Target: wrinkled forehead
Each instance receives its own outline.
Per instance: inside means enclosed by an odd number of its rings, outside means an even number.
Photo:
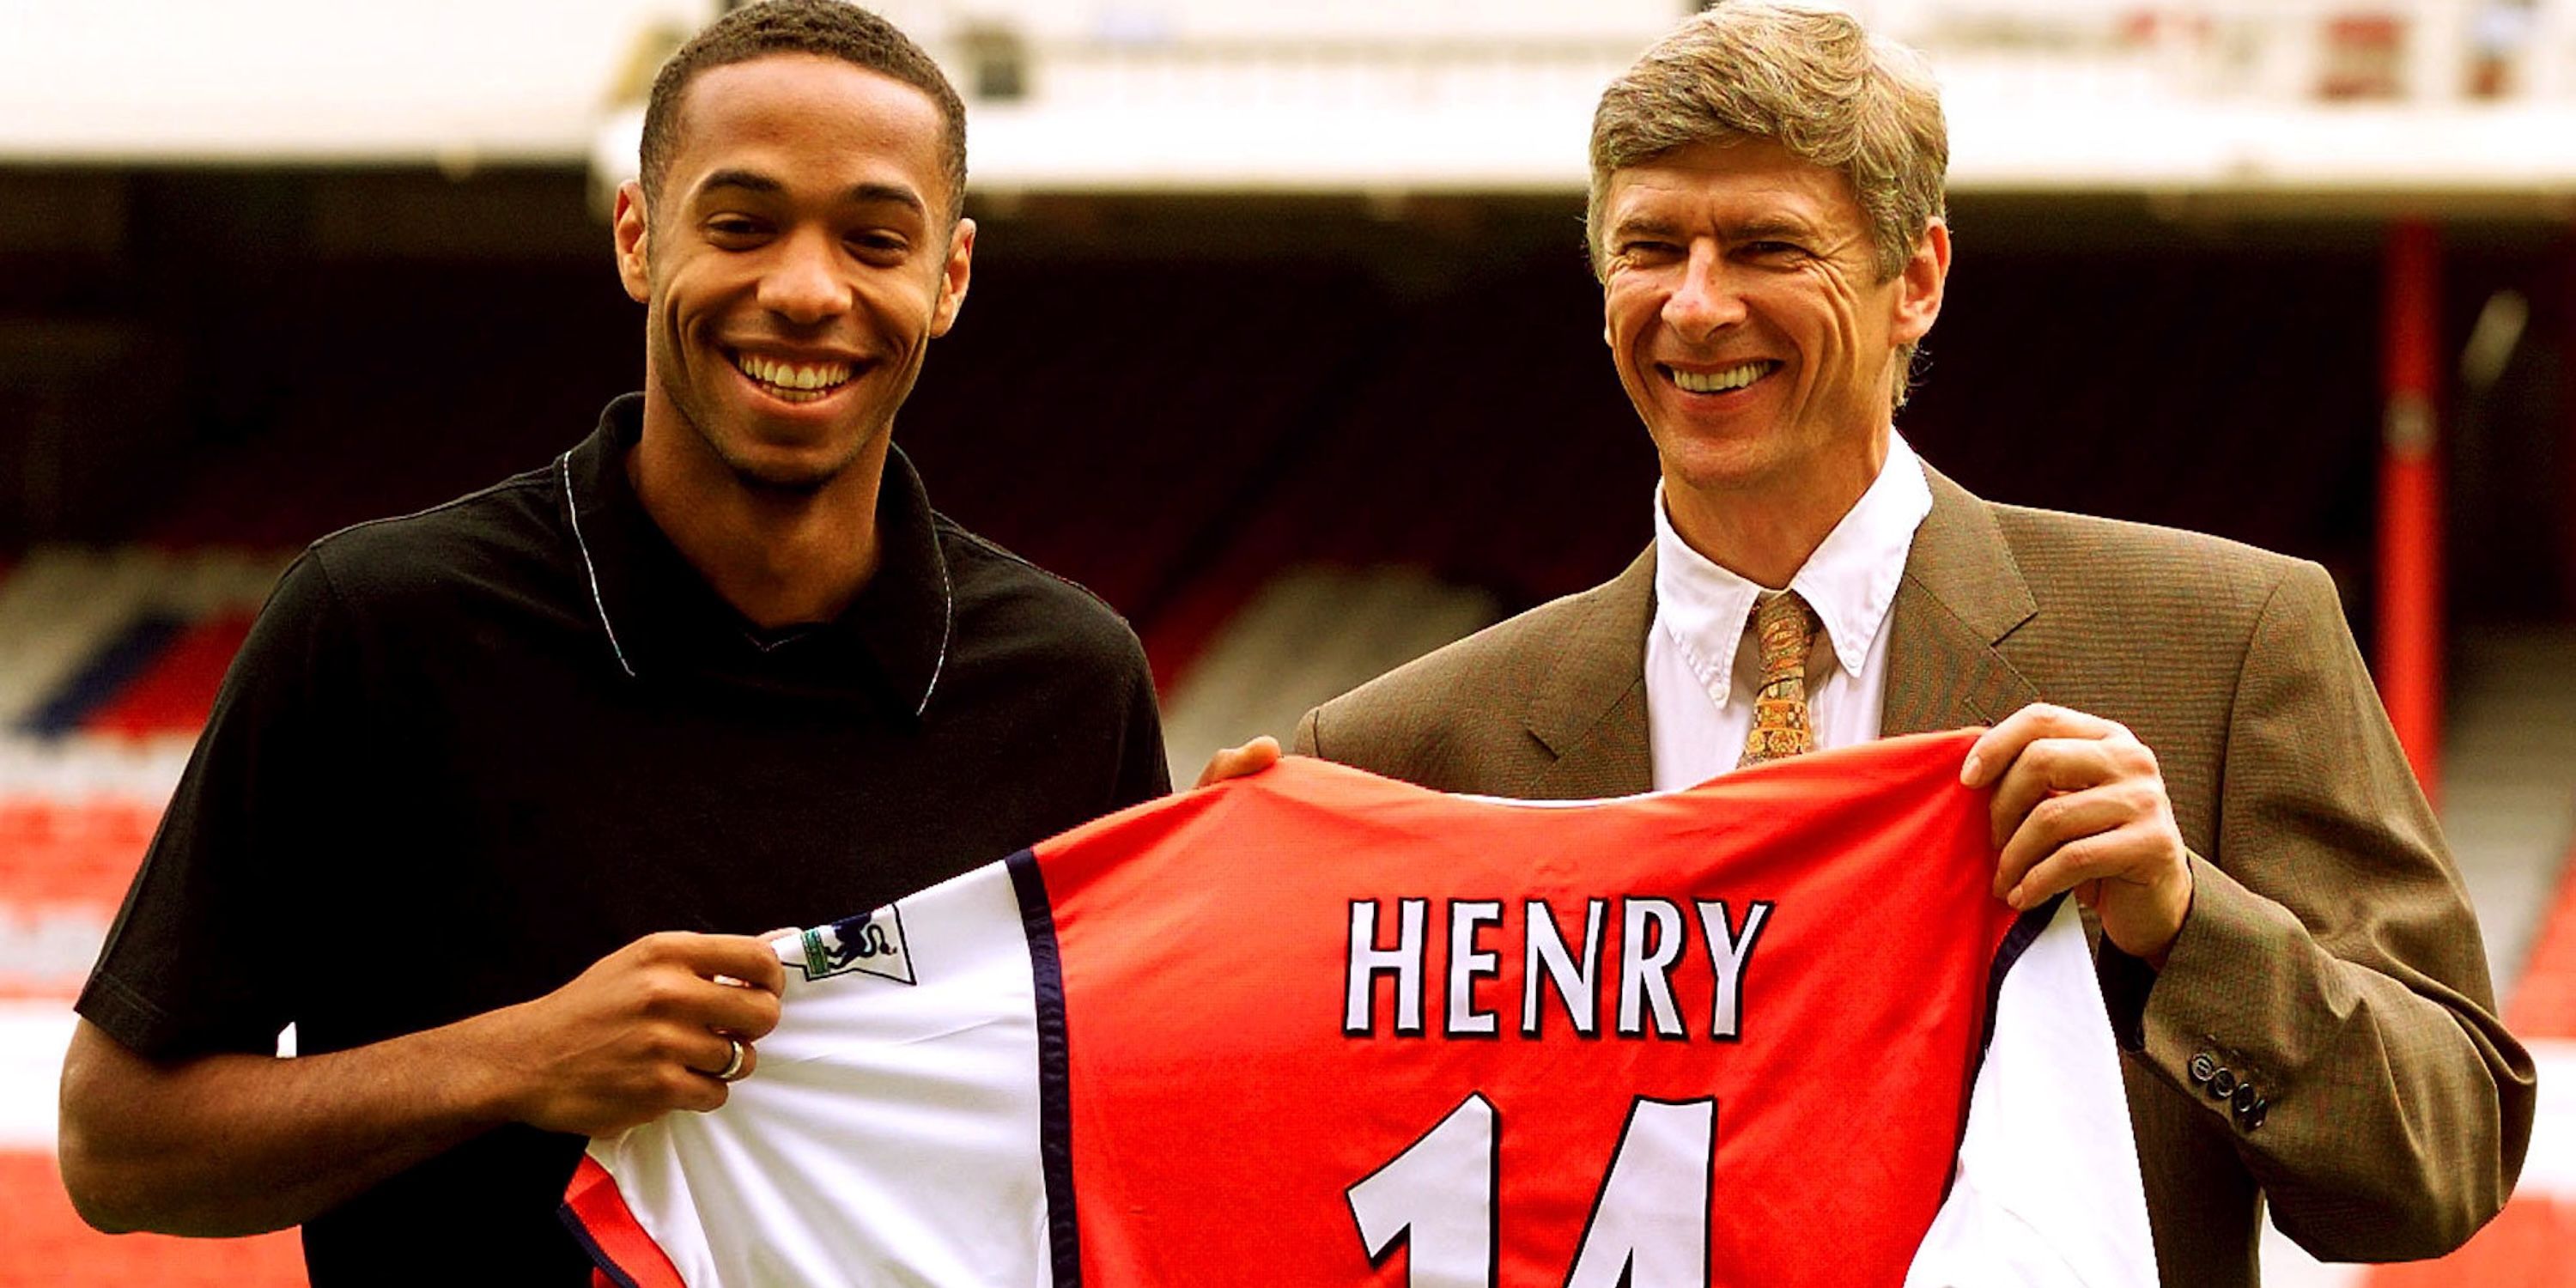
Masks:
[[[1695,211],[1723,215],[1731,221],[1770,219],[1814,223],[1861,219],[1858,201],[1848,177],[1839,170],[1810,162],[1773,140],[1737,136],[1725,140],[1694,142],[1610,171],[1603,190],[1604,215],[1612,222],[1656,215],[1670,217]]]

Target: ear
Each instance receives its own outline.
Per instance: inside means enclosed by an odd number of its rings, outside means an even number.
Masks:
[[[640,303],[650,299],[648,256],[649,223],[639,182],[631,180],[621,184],[617,190],[612,217],[612,229],[619,277],[630,297]]]
[[[1898,345],[1918,344],[1936,322],[1941,307],[1951,256],[1951,243],[1945,219],[1932,218],[1912,255],[1900,273],[1890,338]]]
[[[953,326],[968,289],[971,273],[971,258],[977,227],[971,218],[960,217],[954,225],[929,333],[934,338],[944,336]]]

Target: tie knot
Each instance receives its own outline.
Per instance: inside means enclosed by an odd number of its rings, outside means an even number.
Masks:
[[[1796,591],[1768,592],[1756,599],[1755,624],[1761,670],[1766,682],[1793,671],[1803,677],[1806,660],[1811,650],[1818,621],[1805,600]]]

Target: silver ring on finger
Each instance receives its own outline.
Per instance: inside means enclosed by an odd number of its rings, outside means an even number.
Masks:
[[[730,1056],[724,1067],[711,1075],[721,1082],[730,1083],[738,1081],[746,1075],[746,1065],[750,1050],[749,1046],[739,1038],[727,1037],[730,1049]]]

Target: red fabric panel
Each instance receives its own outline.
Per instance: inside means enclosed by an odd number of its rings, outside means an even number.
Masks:
[[[1991,961],[2016,914],[1992,895],[1985,800],[1956,782],[1971,732],[1890,740],[1856,752],[1785,760],[1701,787],[1736,801],[1721,823],[1683,834],[1666,814],[1687,805],[1659,796],[1604,809],[1502,809],[1298,759],[1282,767],[1313,776],[1294,794],[1248,792],[1108,819],[1039,848],[1063,960],[1075,1188],[1083,1200],[1083,1275],[1092,1283],[1403,1283],[1405,1254],[1372,1268],[1344,1195],[1478,1093],[1494,1106],[1501,1284],[1563,1283],[1637,1098],[1717,1101],[1710,1262],[1718,1281],[1796,1286],[1901,1282],[1949,1178],[1987,1005]],[[1542,895],[1579,956],[1588,899],[1606,898],[1597,1038],[1576,1037],[1547,990],[1540,1037],[1521,1036],[1525,909],[1514,891]],[[1376,1033],[1345,1037],[1346,970],[1353,901],[1379,904],[1378,946],[1394,944],[1400,898],[1426,899],[1423,1037],[1393,1034],[1390,982],[1379,977]],[[1615,1036],[1625,899],[1677,904],[1687,947],[1670,977],[1685,1035]],[[1468,990],[1498,1020],[1498,1035],[1445,1037],[1451,901],[1500,900],[1505,914],[1478,936],[1497,966]],[[1711,1039],[1714,975],[1693,901],[1722,899],[1739,932],[1754,900],[1774,904],[1742,976],[1741,1041]],[[1376,881],[1348,855],[1406,850],[1401,880]],[[1855,776],[1888,783],[1882,809],[1851,808]],[[1920,906],[1901,918],[1874,915],[1894,899]]]
[[[686,1288],[685,1283],[665,1253],[634,1218],[612,1176],[594,1160],[585,1155],[568,1187],[562,1203],[588,1236],[597,1255],[612,1263],[614,1269],[640,1288]],[[594,1283],[615,1283],[605,1273],[594,1271]]]

